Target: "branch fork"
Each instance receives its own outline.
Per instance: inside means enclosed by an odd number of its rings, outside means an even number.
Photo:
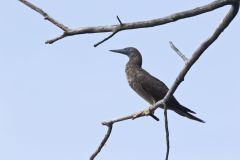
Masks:
[[[119,24],[113,25],[100,26],[86,27],[82,27],[75,29],[70,29],[66,26],[50,16],[44,11],[40,8],[31,3],[26,0],[18,0],[27,6],[34,10],[40,14],[47,20],[65,32],[66,33],[45,42],[47,44],[51,44],[66,37],[81,34],[91,33],[95,33],[112,32],[109,36],[94,45],[95,47],[99,45],[113,37],[116,33],[124,30],[137,29],[144,28],[153,27],[169,23],[174,22],[181,19],[187,18],[205,13],[227,5],[238,5],[239,1],[240,0],[217,0],[213,2],[203,6],[194,9],[181,12],[175,13],[171,15],[164,17],[150,20],[134,22],[130,23],[122,23],[122,22],[118,16],[117,17]]]
[[[90,160],[93,160],[100,152],[103,147],[106,143],[112,132],[113,125],[114,123],[131,119],[136,119],[141,117],[148,116],[152,113],[159,107],[164,108],[164,112],[165,126],[166,136],[167,150],[165,160],[168,160],[170,147],[169,142],[169,135],[167,113],[167,107],[166,103],[171,97],[177,88],[184,79],[185,76],[192,66],[209,46],[212,44],[227,27],[238,13],[240,0],[217,0],[213,2],[203,6],[194,9],[176,13],[165,17],[150,20],[146,21],[142,21],[129,23],[123,23],[117,15],[117,19],[120,24],[115,25],[87,27],[83,27],[76,29],[70,29],[56,20],[49,16],[46,12],[29,2],[25,0],[18,0],[43,16],[44,18],[52,23],[62,30],[63,30],[63,34],[51,40],[46,41],[47,44],[51,44],[55,42],[68,36],[76,35],[79,34],[94,33],[113,32],[109,36],[94,45],[95,47],[110,39],[112,37],[117,33],[121,31],[126,30],[144,28],[157,26],[177,21],[178,20],[191,17],[212,11],[219,8],[228,5],[232,5],[229,11],[220,24],[213,33],[213,34],[208,37],[193,53],[191,58],[189,59],[177,49],[173,43],[169,42],[171,47],[182,59],[186,63],[166,95],[163,99],[152,106],[142,111],[108,121],[102,122],[102,124],[108,127],[107,132],[101,142],[96,151],[91,155]]]

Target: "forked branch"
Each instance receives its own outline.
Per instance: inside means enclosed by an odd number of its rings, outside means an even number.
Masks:
[[[63,24],[59,22],[55,19],[49,16],[48,13],[47,13],[40,8],[31,3],[26,0],[18,0],[23,3],[40,14],[44,17],[44,19],[49,21],[64,31],[64,32],[68,32],[69,30],[69,28]]]
[[[176,90],[177,88],[184,79],[185,76],[192,66],[198,59],[203,53],[219,36],[227,27],[231,22],[234,18],[238,12],[239,8],[239,2],[233,3],[229,11],[223,20],[210,37],[205,40],[197,49],[192,55],[192,57],[186,62],[184,67],[179,74],[163,100],[159,101],[154,105],[146,109],[146,110],[135,113],[112,120],[105,122],[106,124],[111,123],[112,125],[117,122],[125,121],[126,120],[139,118],[145,116],[149,116],[149,114],[144,114],[147,113],[151,113],[155,111],[158,107],[164,108],[165,126],[166,136],[167,150],[165,160],[168,160],[170,147],[169,140],[168,120],[167,117],[167,108],[166,103],[171,97]],[[100,143],[102,144],[99,145],[103,147],[104,144]]]
[[[100,153],[103,147],[107,141],[110,136],[112,131],[113,123],[109,122],[111,123],[102,124],[105,125],[109,128],[108,129],[107,132],[100,144],[96,151],[91,155],[90,160],[94,160],[94,158],[98,155],[96,154]]]
[[[164,108],[165,125],[167,145],[167,150],[165,159],[168,160],[170,146],[169,143],[169,133],[168,129],[167,108],[166,104],[182,81],[183,81],[185,76],[192,66],[209,46],[213,43],[232,21],[238,12],[239,8],[239,0],[217,0],[207,5],[190,10],[185,11],[176,13],[165,17],[144,21],[135,22],[129,23],[122,23],[118,16],[117,17],[119,24],[114,25],[102,26],[84,27],[80,27],[76,29],[70,29],[53,18],[49,16],[46,12],[29,2],[25,0],[18,0],[23,3],[43,16],[44,18],[63,30],[63,34],[51,40],[46,41],[46,43],[50,44],[55,42],[68,36],[80,34],[93,33],[112,32],[108,37],[94,45],[94,47],[104,42],[112,37],[117,33],[124,30],[144,28],[157,26],[165,24],[186,18],[191,17],[208,12],[227,5],[232,5],[228,13],[223,20],[210,37],[205,40],[196,50],[192,55],[191,59],[187,59],[172,43],[171,46],[177,53],[185,62],[185,66],[181,71],[166,95],[161,101],[159,101],[154,105],[142,111],[125,116],[119,118],[104,122],[102,124],[107,126],[108,128],[107,132],[97,149],[89,159],[92,160],[98,155],[103,147],[106,143],[111,134],[114,123],[120,122],[126,120],[139,118],[144,116],[148,116],[152,113],[159,107]]]
[[[120,24],[112,25],[101,26],[85,27],[81,27],[74,29],[70,29],[53,18],[49,16],[46,12],[41,9],[33,4],[25,0],[18,0],[23,3],[43,16],[44,16],[44,18],[52,23],[64,31],[63,34],[57,37],[47,41],[44,43],[51,44],[55,42],[68,36],[76,35],[81,34],[94,33],[113,32],[108,37],[101,41],[95,44],[94,46],[96,46],[102,43],[111,38],[117,33],[124,30],[137,29],[142,28],[153,27],[173,22],[182,19],[195,16],[198,15],[211,11],[226,5],[233,4],[239,1],[235,0],[217,0],[207,5],[202,6],[197,8],[181,12],[175,13],[165,17],[150,20],[142,21],[127,23],[123,23],[119,20]]]

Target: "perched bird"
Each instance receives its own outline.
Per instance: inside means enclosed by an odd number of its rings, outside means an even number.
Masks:
[[[142,57],[139,51],[135,48],[131,47],[127,47],[127,48],[116,50],[109,50],[112,52],[120,53],[125,55],[129,57],[129,60],[126,66],[125,70],[128,82],[132,89],[139,95],[152,105],[156,103],[158,101],[164,98],[164,97],[167,93],[169,89],[168,88],[163,82],[154,77],[142,68]],[[167,103],[168,109],[172,110],[179,114],[180,115],[188,118],[194,120],[204,123],[204,121],[200,119],[193,115],[191,115],[196,113],[182,105],[176,100],[174,96],[173,95]],[[152,114],[151,116],[155,119],[157,120],[157,117]]]

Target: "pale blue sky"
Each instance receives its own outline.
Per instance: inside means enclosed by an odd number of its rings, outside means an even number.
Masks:
[[[214,12],[153,28],[127,31],[121,32],[111,39],[98,47],[94,49],[93,44],[105,38],[110,33],[81,35],[69,37],[51,45],[44,44],[45,41],[61,34],[61,30],[44,20],[41,16],[17,1],[2,1],[0,9],[1,26],[0,71],[0,160],[87,160],[99,144],[107,129],[101,125],[102,121],[122,116],[144,108],[149,105],[131,90],[125,78],[124,68],[127,58],[122,55],[115,54],[108,51],[110,49],[117,49],[132,46],[140,50],[144,59],[143,67],[155,76],[162,80],[169,86],[171,85],[184,64],[169,46],[169,41],[173,41],[176,46],[189,57],[202,41],[206,39],[226,13],[229,7],[225,7]],[[171,143],[170,160],[203,160],[216,159],[220,160],[239,159],[240,136],[239,98],[240,83],[239,68],[239,14],[227,29],[192,68],[176,92],[175,95],[180,102],[198,113],[197,116],[205,120],[207,124],[201,124],[179,116],[173,112],[169,112],[169,122]],[[143,1],[113,1],[109,0],[101,1],[80,1],[72,0],[66,1],[32,0],[32,2],[69,27],[74,27],[113,24],[117,23],[116,14],[120,17],[123,22],[127,22],[150,19],[165,16],[175,12],[193,8],[211,2],[206,0],[198,1],[159,1],[155,0]],[[156,113],[162,121],[157,122],[148,117],[116,124],[109,140],[97,159],[119,160],[123,159],[127,160],[164,159],[166,148],[163,115],[163,111],[159,109]]]

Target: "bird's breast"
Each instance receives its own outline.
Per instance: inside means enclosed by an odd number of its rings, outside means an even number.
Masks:
[[[136,86],[136,85],[140,85],[143,78],[144,78],[139,70],[135,68],[126,68],[126,77],[128,82],[131,87],[135,90]]]
[[[135,83],[133,82],[136,81],[138,78],[137,74],[137,70],[133,68],[129,67],[131,66],[126,66],[125,73],[126,71],[126,77],[128,81],[129,84]]]

